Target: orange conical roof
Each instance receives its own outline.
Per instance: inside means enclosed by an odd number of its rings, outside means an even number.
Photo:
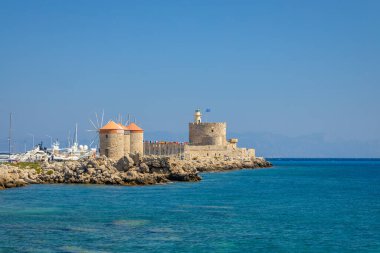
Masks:
[[[118,124],[111,120],[108,123],[98,130],[102,131],[115,130],[124,130],[124,128]]]
[[[143,132],[143,129],[138,126],[134,123],[129,124],[126,128],[126,130],[129,130],[133,132]]]
[[[119,127],[120,126],[125,130],[130,130],[126,128],[128,127],[122,124],[123,123],[118,123]]]

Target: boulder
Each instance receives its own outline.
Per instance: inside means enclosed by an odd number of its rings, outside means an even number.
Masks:
[[[119,171],[128,171],[134,164],[134,160],[129,156],[125,156],[118,161],[117,161],[114,167]]]
[[[139,172],[142,173],[149,173],[150,169],[149,171],[149,166],[145,163],[141,163],[139,168]]]
[[[142,161],[142,157],[140,153],[136,153],[134,154],[130,154],[130,156],[134,162],[134,164],[135,166],[139,166]]]
[[[168,179],[174,181],[190,181],[188,182],[200,181],[201,179],[201,177],[196,173],[173,173],[169,175]]]

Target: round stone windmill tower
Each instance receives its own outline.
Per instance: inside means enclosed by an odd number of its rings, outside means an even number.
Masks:
[[[130,154],[130,132],[127,127],[120,123],[119,124],[124,130],[124,156],[126,156]]]
[[[127,128],[124,128],[130,132],[130,152],[131,154],[135,154],[138,153],[142,155],[144,154],[143,137],[143,133],[144,133],[143,129],[138,126],[134,123],[132,123],[126,127]]]
[[[121,126],[113,121],[109,121],[106,125],[99,129],[100,151],[100,155],[104,155],[111,159],[118,160],[124,156],[124,135],[125,129]]]

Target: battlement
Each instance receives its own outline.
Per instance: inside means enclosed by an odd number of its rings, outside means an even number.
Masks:
[[[189,124],[200,125],[210,126],[211,125],[226,125],[226,122],[204,122],[198,123],[194,122],[190,122]]]

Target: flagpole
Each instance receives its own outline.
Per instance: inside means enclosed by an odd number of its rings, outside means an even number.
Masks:
[[[206,115],[212,110],[208,108],[205,110],[204,117],[204,121],[207,122],[207,118]]]

